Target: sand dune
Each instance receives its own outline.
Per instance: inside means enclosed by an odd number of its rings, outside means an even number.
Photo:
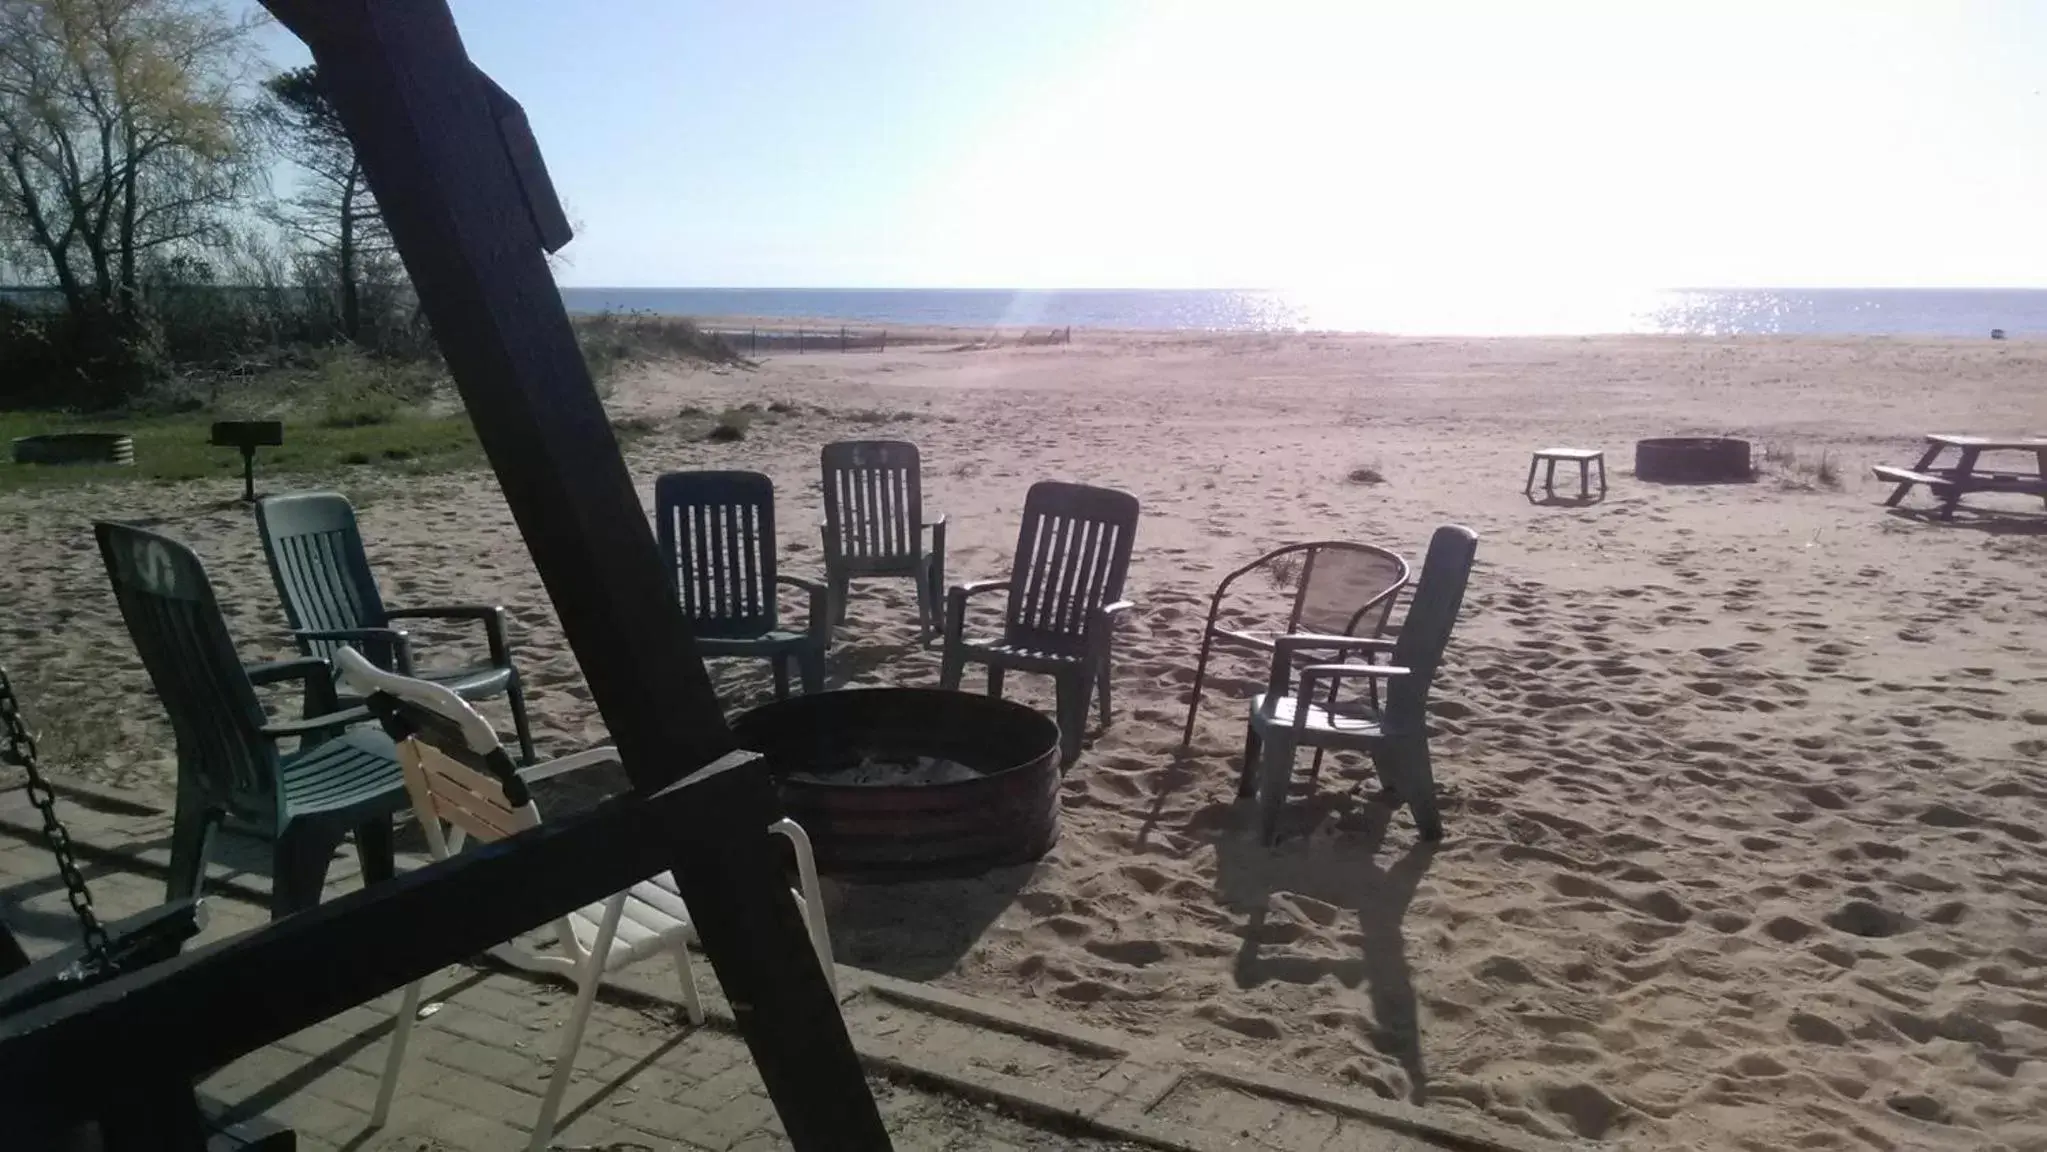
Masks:
[[[824,440],[887,434],[922,445],[929,507],[951,514],[953,580],[1002,573],[1027,484],[1058,477],[1125,487],[1145,503],[1130,591],[1140,608],[1119,641],[1116,720],[1065,778],[1065,838],[1046,862],[962,883],[840,887],[832,925],[844,961],[1048,1005],[1172,1044],[1343,1081],[1434,1108],[1473,1110],[1535,1132],[1645,1148],[2047,1148],[2047,524],[2038,500],[1990,500],[2008,514],[1940,524],[1883,510],[1868,464],[1908,462],[1927,430],[2047,432],[2047,347],[2021,342],[1619,339],[1431,341],[1330,337],[1157,337],[1078,333],[1071,347],[779,357],[756,372],[651,371],[618,391],[617,408],[665,421],[630,458],[644,500],[659,471],[716,464],[766,470],[778,484],[786,565],[815,574],[816,450]],[[1371,540],[1419,558],[1430,529],[1453,520],[1480,532],[1479,565],[1436,692],[1436,760],[1449,838],[1433,850],[1373,799],[1369,768],[1340,756],[1291,804],[1280,848],[1256,845],[1233,786],[1254,662],[1222,658],[1190,752],[1177,746],[1207,595],[1221,573],[1280,543],[1327,536]],[[250,657],[281,649],[281,620],[248,517],[225,484],[0,495],[0,648],[67,771],[163,795],[172,781],[167,731],[114,613],[87,526],[91,516],[153,519],[205,556]],[[366,472],[347,478],[392,602],[497,600],[511,608],[541,743],[559,751],[603,739],[604,730],[491,478],[399,480]],[[1840,466],[1839,492],[1793,470],[1748,486],[1658,487],[1627,474],[1634,438],[1725,431]],[[835,680],[935,684],[937,652],[918,648],[908,584],[859,584],[832,656]],[[1589,508],[1522,499],[1528,449],[1561,441],[1609,449],[1612,495]],[[743,444],[706,444],[680,409],[776,400],[799,410],[761,416]],[[766,665],[718,667],[735,707],[767,692]],[[1014,695],[1049,707],[1049,685],[1013,675]],[[1364,463],[1388,483],[1345,482]]]

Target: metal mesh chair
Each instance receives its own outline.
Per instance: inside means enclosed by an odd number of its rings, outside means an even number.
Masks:
[[[1190,746],[1212,651],[1217,644],[1271,654],[1278,636],[1302,634],[1372,638],[1380,634],[1411,571],[1406,560],[1394,552],[1368,544],[1336,541],[1291,544],[1274,550],[1226,575],[1213,594],[1204,630],[1183,734],[1182,749]],[[1280,594],[1256,598],[1242,590],[1233,598],[1230,593],[1240,582],[1263,586]]]

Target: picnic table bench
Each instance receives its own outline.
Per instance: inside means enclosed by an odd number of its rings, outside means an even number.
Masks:
[[[2047,438],[2000,439],[1973,435],[1931,434],[1926,437],[1928,449],[1911,469],[1878,465],[1872,469],[1878,479],[1896,484],[1885,505],[1897,506],[1915,485],[1925,485],[1940,502],[1939,518],[1950,519],[1963,498],[1971,493],[1996,492],[2039,496],[2047,501]],[[1979,470],[1977,465],[1984,452],[2016,452],[2033,456],[2034,470]],[[1951,449],[1960,454],[1952,467],[1936,467],[1940,455]]]

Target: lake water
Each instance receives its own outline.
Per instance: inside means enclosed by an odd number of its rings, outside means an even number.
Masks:
[[[2047,289],[1691,289],[1609,292],[1473,289],[1447,293],[1232,290],[1087,290],[1083,291],[888,289],[563,288],[563,297],[572,311],[634,310],[708,318],[826,319],[873,326],[1054,327],[1237,331],[1348,331],[1414,335],[1562,335],[1628,333],[1720,335],[1886,335],[1985,337],[1998,327],[2014,338],[2047,337]]]

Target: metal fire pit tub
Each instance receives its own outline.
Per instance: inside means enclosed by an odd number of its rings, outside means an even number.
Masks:
[[[1635,472],[1637,479],[1670,482],[1705,482],[1746,481],[1751,479],[1750,444],[1744,440],[1728,438],[1686,438],[1647,438],[1636,443]]]
[[[967,875],[1043,857],[1059,837],[1059,728],[1050,718],[1022,704],[974,694],[917,688],[864,688],[798,696],[757,707],[738,717],[732,728],[739,747],[764,754],[788,815],[807,830],[821,873],[876,879],[902,879]]]

